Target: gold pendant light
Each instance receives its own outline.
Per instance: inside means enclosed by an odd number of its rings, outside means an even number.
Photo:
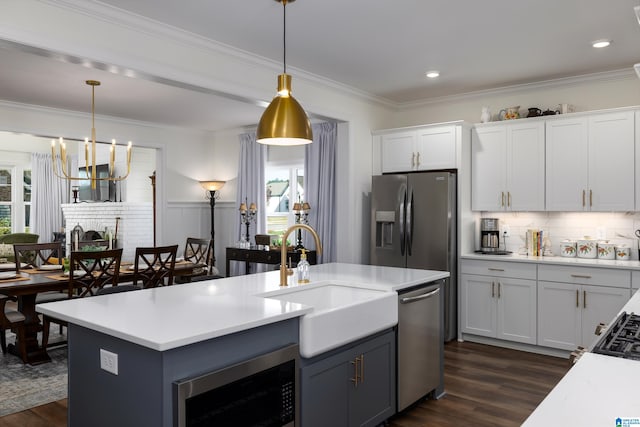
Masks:
[[[283,4],[283,14],[284,18],[283,35],[284,54],[283,56],[284,72],[278,76],[278,90],[277,94],[264,112],[259,122],[257,130],[257,143],[269,145],[282,145],[287,146],[309,144],[313,139],[310,122],[303,108],[291,94],[291,75],[286,73],[286,4],[296,0],[274,0]]]
[[[59,156],[56,155],[56,141],[52,139],[51,146],[52,154],[53,170],[56,176],[69,180],[90,180],[92,189],[96,189],[96,181],[121,181],[127,178],[130,172],[132,142],[128,141],[126,162],[127,170],[125,176],[115,176],[115,159],[116,141],[112,139],[112,143],[110,147],[108,177],[98,177],[96,166],[96,154],[97,150],[96,143],[95,116],[95,87],[101,84],[98,80],[87,80],[86,84],[92,87],[92,103],[91,107],[92,113],[92,118],[91,141],[85,137],[85,176],[73,176],[71,172],[67,170],[67,160],[66,145],[62,137],[59,138]],[[89,145],[91,142],[91,156],[89,154]],[[89,156],[91,159],[91,166],[89,166]]]

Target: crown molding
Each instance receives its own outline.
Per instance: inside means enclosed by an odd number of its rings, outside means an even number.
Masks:
[[[446,96],[430,98],[418,101],[403,103],[398,105],[397,110],[401,111],[434,104],[452,102],[456,102],[484,97],[539,90],[560,87],[578,86],[587,83],[623,80],[634,79],[636,76],[630,68],[603,72],[553,79],[537,82],[507,86]]]
[[[169,39],[184,45],[228,56],[252,66],[259,66],[279,74],[281,64],[268,58],[221,43],[143,16],[134,14],[98,1],[87,2],[86,0],[38,0],[44,3],[74,12],[159,39]],[[342,93],[397,111],[402,111],[440,103],[447,103],[518,92],[580,85],[586,83],[629,79],[635,76],[631,68],[548,80],[537,82],[505,86],[501,87],[406,102],[399,102],[375,95],[295,67],[288,67],[295,72],[295,78],[320,86],[328,87]],[[635,70],[640,78],[640,64],[636,64]],[[254,103],[267,103],[271,100],[253,100]],[[229,93],[230,98],[238,97]],[[217,95],[225,96],[218,91]],[[197,86],[190,89],[197,90]]]

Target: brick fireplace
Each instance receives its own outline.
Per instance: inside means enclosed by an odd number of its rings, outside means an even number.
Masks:
[[[67,253],[70,253],[71,245],[71,232],[76,225],[80,225],[84,231],[94,230],[103,233],[106,227],[114,232],[116,227],[116,221],[118,217],[118,233],[115,237],[118,242],[117,247],[123,248],[123,260],[133,261],[136,247],[148,247],[153,246],[153,208],[152,203],[120,202],[97,202],[95,203],[79,203],[63,204],[62,208],[65,220],[66,240]]]

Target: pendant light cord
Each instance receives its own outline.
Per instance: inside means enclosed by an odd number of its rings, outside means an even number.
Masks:
[[[283,58],[284,74],[286,74],[286,6],[287,0],[282,0],[283,6]]]

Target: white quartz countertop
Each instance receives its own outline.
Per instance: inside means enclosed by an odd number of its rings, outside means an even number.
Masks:
[[[640,270],[640,261],[634,260],[616,260],[592,259],[573,257],[547,256],[530,256],[514,254],[500,255],[493,255],[474,253],[461,255],[461,259],[468,259],[490,261],[495,261],[518,262],[544,264],[576,266],[608,268],[634,270]]]
[[[312,311],[314,307],[258,296],[263,293],[279,289],[279,271],[261,273],[200,282],[36,305],[37,311],[66,321],[159,351],[163,351],[304,315]],[[332,281],[339,284],[393,292],[424,283],[449,277],[449,272],[337,263],[310,266],[312,286],[314,282]]]
[[[587,352],[576,363],[523,424],[526,427],[573,426],[590,427],[610,426],[615,427],[617,418],[622,418],[623,426],[630,425],[623,423],[625,419],[640,420],[640,396],[637,389],[637,383],[640,378],[640,361],[619,358]],[[640,313],[640,292],[639,290],[621,310],[630,313]],[[640,425],[639,421],[634,425]]]

